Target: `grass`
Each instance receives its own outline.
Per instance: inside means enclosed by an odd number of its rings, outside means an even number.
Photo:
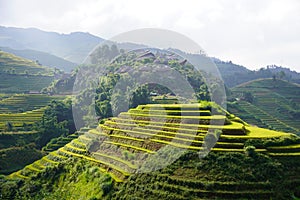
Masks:
[[[287,133],[271,130],[261,128],[257,127],[255,127],[249,126],[245,128],[249,131],[248,136],[248,137],[253,138],[270,138],[274,137],[287,136],[291,134]]]
[[[142,153],[147,154],[146,158],[150,157],[158,151],[163,152],[165,146],[169,145],[177,148],[181,148],[192,152],[204,150],[203,146],[205,137],[209,129],[216,130],[223,130],[220,136],[220,140],[209,150],[218,154],[228,154],[234,152],[240,155],[245,155],[245,142],[249,139],[267,139],[278,138],[284,136],[289,136],[292,134],[250,126],[242,121],[230,121],[230,124],[220,125],[195,124],[187,121],[181,124],[177,119],[164,122],[122,118],[112,118],[94,129],[82,128],[83,135],[74,137],[68,144],[44,157],[39,161],[27,166],[21,175],[30,176],[30,170],[33,173],[39,173],[45,166],[57,164],[69,157],[75,157],[99,164],[102,172],[109,173],[116,182],[122,182],[128,177],[132,175],[135,170],[139,170],[140,165],[124,158],[123,151],[127,151],[139,156]],[[150,189],[154,194],[165,195],[168,197],[168,191],[176,191],[172,193],[179,198],[184,198],[184,194],[191,192],[198,197],[211,197],[211,195],[229,198],[234,197],[266,197],[272,194],[267,184],[261,182],[256,185],[251,186],[252,183],[245,183],[240,181],[234,182],[206,182],[205,188],[181,186],[174,179],[173,182],[165,181],[160,181],[155,185],[160,189],[157,192],[155,188]],[[298,158],[300,155],[300,143],[287,146],[271,147],[264,149],[259,147],[255,149],[256,152],[279,158]],[[93,144],[96,140],[100,146],[98,152],[89,153],[86,149],[87,144]],[[206,119],[212,119],[216,116],[202,116]],[[178,108],[178,105],[173,105],[169,108]],[[130,115],[133,113],[127,113],[120,116]],[[170,113],[176,112],[170,109]],[[237,187],[241,189],[230,189]],[[180,174],[180,171],[173,174]],[[187,106],[193,108],[191,104]],[[278,151],[273,152],[274,148]],[[195,168],[186,169],[187,171]],[[17,176],[15,172],[14,176]],[[245,184],[243,188],[242,184]],[[293,150],[293,152],[288,151]]]
[[[225,129],[232,130],[243,130],[241,129],[245,126],[243,124],[235,122],[231,122],[231,124],[225,126],[223,125],[212,125],[200,124],[196,124],[178,123],[177,125],[181,126],[179,127],[182,128],[191,128],[208,129],[220,129],[227,130]],[[150,125],[169,125],[173,126],[176,125],[176,124],[168,122],[151,121],[143,120],[128,119],[120,118],[111,118],[112,120],[121,121],[126,121],[135,123],[139,124]]]
[[[129,167],[133,169],[137,169],[137,166],[132,164],[131,162],[124,160],[114,156],[103,154],[98,152],[94,152],[96,153],[93,153],[93,155],[101,156],[107,158],[115,160],[129,166]]]
[[[166,115],[149,114],[137,113],[131,113],[124,112],[120,113],[120,116],[124,115],[135,116],[149,117],[162,118],[166,118],[171,119],[169,118],[180,119],[191,119],[208,120],[225,120],[226,117],[222,115],[204,116],[184,116]]]
[[[108,141],[104,141],[104,143],[111,144],[118,146],[120,146],[124,147],[129,148],[140,151],[152,154],[156,153],[155,152],[144,148],[138,147],[131,145],[120,143]]]
[[[22,127],[25,122],[27,125],[31,125],[38,121],[42,118],[43,113],[45,109],[45,107],[39,109],[25,112],[21,113],[2,114],[0,114],[0,131],[3,130],[1,131],[5,130],[6,124],[8,122],[12,123],[13,129],[14,130],[21,130]]]
[[[41,159],[47,162],[48,163],[55,164],[59,164],[59,162],[55,161],[54,161],[50,159],[46,156],[45,156]],[[66,158],[66,157],[65,156],[65,158]]]
[[[123,128],[126,127],[132,127],[137,128],[141,130],[155,131],[155,132],[168,129],[169,130],[173,130],[173,132],[169,131],[163,131],[172,134],[176,133],[176,134],[180,134],[181,131],[185,133],[184,136],[198,137],[202,138],[202,136],[200,136],[193,134],[189,134],[185,132],[198,133],[202,134],[207,132],[206,131],[200,130],[191,129],[178,127],[165,126],[157,125],[145,125],[145,126],[138,124],[123,123],[121,122],[107,121],[106,124],[108,125],[112,125]],[[171,123],[168,125],[173,125],[180,126],[180,124]],[[178,131],[179,133],[177,133]]]
[[[300,156],[300,152],[296,152],[292,153],[269,153],[267,154],[271,156],[284,157],[299,157]]]
[[[243,92],[250,92],[254,97],[254,101],[250,103],[243,101],[236,102],[234,105],[229,105],[228,107],[230,112],[234,114],[240,115],[241,118],[261,127],[287,132],[296,133],[300,132],[300,115],[294,114],[300,111],[300,89],[299,85],[298,85],[281,80],[265,79],[259,79],[243,84],[232,89],[233,93],[233,98],[239,97]]]
[[[171,136],[164,135],[158,134],[148,133],[140,131],[128,130],[126,130],[113,128],[111,130],[117,131],[121,131],[128,134],[132,134],[142,136],[140,135],[149,136],[162,138],[169,139],[174,139],[186,142],[194,142],[194,140],[192,140],[181,138],[176,137],[175,139],[175,137],[176,133],[172,133],[175,135]],[[196,140],[195,142],[197,142]]]
[[[94,158],[89,157],[84,155],[75,153],[65,150],[62,148],[60,149],[59,150],[59,151],[63,151],[62,152],[71,156],[82,158],[87,160],[90,161],[94,162],[99,163],[106,166],[114,169],[122,173],[123,175],[127,176],[131,175],[129,173],[118,167],[109,163],[98,160]]]
[[[283,146],[273,147],[269,147],[269,149],[276,149],[280,150],[289,149],[298,149],[299,148],[300,150],[300,144],[296,144],[296,145]]]
[[[40,94],[17,94],[4,99],[0,101],[0,113],[16,113],[34,110],[47,106],[52,100],[61,100],[65,98],[65,96],[51,96]]]
[[[36,74],[53,75],[53,69],[45,67],[40,65],[34,61],[23,58],[16,56],[13,54],[5,52],[0,50],[0,73],[5,73],[26,74]]]
[[[210,116],[211,114],[212,113],[208,110],[160,110],[156,108],[157,109],[153,108],[155,109],[131,109],[128,111],[129,113],[144,114],[168,115],[186,115],[203,116]]]
[[[43,88],[47,87],[54,81],[54,77],[52,76],[32,75],[23,75],[5,74],[1,74],[0,72],[0,81],[1,79],[0,86],[0,92],[3,93],[25,93],[31,91],[36,91],[40,92]]]
[[[83,154],[86,153],[86,149],[84,149],[73,146],[72,142],[67,144],[64,146],[65,149],[72,152],[75,151],[77,153]]]

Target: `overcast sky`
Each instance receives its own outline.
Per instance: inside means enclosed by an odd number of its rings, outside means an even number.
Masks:
[[[43,30],[64,33],[79,31],[88,32],[107,39],[123,32],[139,28],[162,28],[172,30],[184,34],[198,43],[206,52],[210,56],[214,56],[226,61],[231,60],[235,63],[240,64],[252,69],[256,69],[274,64],[290,67],[300,73],[300,0],[294,0],[176,0],[111,0],[13,0],[0,0],[0,25],[4,26],[25,27],[35,27]]]

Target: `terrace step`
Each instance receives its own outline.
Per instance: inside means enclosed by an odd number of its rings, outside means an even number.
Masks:
[[[138,147],[122,143],[118,143],[110,141],[104,141],[104,143],[108,144],[112,144],[118,146],[120,146],[126,148],[130,148],[135,150],[144,152],[152,154],[156,153],[157,152],[153,151],[140,147]]]
[[[260,120],[267,126],[272,126],[278,130],[282,130],[288,132],[297,132],[298,130],[286,124],[274,117],[264,111],[256,106],[247,102],[243,101],[242,101],[238,103],[245,110],[249,113],[255,116],[259,116]]]
[[[59,151],[59,153],[70,157],[76,157],[86,159],[86,160],[94,162],[100,164],[100,166],[103,170],[113,174],[112,177],[118,182],[122,182],[124,178],[130,175],[129,173],[125,171],[121,168],[118,167],[112,164],[98,160],[94,158],[89,157],[84,155],[75,153],[68,151],[63,148],[60,148]],[[120,179],[119,177],[121,173],[122,175],[122,177]]]
[[[165,115],[180,116],[211,116],[211,112],[208,110],[169,110],[151,109],[139,109],[135,108],[137,109],[131,109],[128,111],[129,113],[138,114],[149,114],[160,115],[167,116]]]
[[[298,153],[296,152],[300,153],[300,144],[298,144],[294,145],[283,146],[275,147],[268,147],[268,151],[272,153]]]
[[[199,131],[199,133],[205,133],[209,130],[222,130],[223,134],[230,135],[246,135],[246,133],[244,129],[244,125],[236,122],[232,122],[232,124],[228,125],[207,125],[187,123],[184,122],[180,123],[161,122],[157,121],[138,120],[119,118],[110,118],[112,119],[105,122],[108,123],[114,123],[110,121],[114,121],[118,124],[119,122],[120,124],[125,122],[125,124],[132,124],[135,126],[141,126],[143,125],[147,127],[157,129],[161,127],[165,127],[169,129],[176,130],[181,130],[188,131],[187,129],[193,130],[190,132],[195,132],[195,130]]]
[[[150,120],[155,118],[155,120],[165,120],[163,121],[170,120],[180,120],[191,121],[194,123],[207,125],[212,123],[223,124],[226,122],[226,116],[221,115],[205,116],[183,116],[167,115],[149,114],[131,113],[125,112],[121,112],[118,117],[121,118],[132,118],[135,120]]]
[[[112,165],[116,166],[121,169],[128,172],[129,173],[133,173],[137,168],[138,167],[134,165],[130,162],[122,159],[113,155],[109,155],[100,153],[98,152],[96,152],[92,154],[94,158],[101,161],[106,163],[110,163]]]
[[[74,146],[72,143],[73,142],[66,144],[63,148],[68,151],[75,153],[84,154],[87,152],[86,149],[79,148]]]
[[[50,153],[47,155],[47,157],[48,159],[53,161],[56,162],[57,162],[67,159],[67,157],[59,154],[58,151],[54,151]]]

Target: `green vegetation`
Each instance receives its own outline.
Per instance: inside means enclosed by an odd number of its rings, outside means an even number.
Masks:
[[[38,109],[47,106],[53,100],[62,100],[66,97],[64,96],[53,96],[38,94],[15,94],[17,95],[13,95],[8,98],[4,98],[3,100],[0,100],[0,113],[10,113],[23,112]]]
[[[280,79],[295,83],[300,83],[300,74],[295,71],[292,71],[291,69],[278,66],[274,65],[268,66],[266,68],[262,68],[258,70],[250,70],[243,66],[232,63],[232,61],[226,62],[217,59],[213,59],[215,63],[218,68],[226,86],[230,88],[232,88],[246,82],[258,79],[267,78],[271,78]]]
[[[90,69],[103,71],[106,75],[90,83],[80,80],[78,84],[85,87],[73,101],[75,108],[81,109],[82,123],[91,126],[82,128],[76,132],[72,116],[71,99],[60,101],[58,97],[42,95],[0,95],[0,105],[4,113],[0,115],[0,124],[4,132],[0,136],[0,157],[0,172],[9,176],[0,176],[0,198],[9,199],[184,199],[292,199],[300,198],[299,184],[300,176],[300,137],[287,132],[297,133],[299,129],[298,125],[283,120],[287,116],[294,119],[298,117],[299,87],[276,78],[256,81],[234,88],[229,107],[234,114],[230,114],[215,103],[199,100],[210,100],[210,95],[200,72],[196,71],[191,64],[165,51],[134,51],[127,53],[113,46],[101,46],[92,56]],[[158,84],[135,85],[130,69],[136,70],[134,75],[146,80],[150,71],[160,70],[151,65],[154,61],[158,64],[168,65],[186,78],[195,91],[194,102],[177,95],[165,87]],[[73,87],[76,71],[68,78],[53,82],[49,87],[42,90],[46,93],[65,93]],[[40,76],[31,71],[24,73],[16,71],[5,71],[5,75],[28,76]],[[246,118],[249,119],[273,130],[252,126],[242,120]],[[96,97],[90,102],[86,101],[94,91],[90,86],[96,86]],[[95,110],[100,124],[93,126],[95,118],[91,113]],[[219,93],[218,80],[210,92]],[[242,111],[242,119],[233,115]],[[119,117],[111,117],[114,109]],[[130,109],[121,106],[125,101]],[[117,88],[117,83],[122,82],[126,83]],[[42,74],[51,78],[52,74]],[[111,61],[116,55],[120,56]],[[132,95],[125,95],[124,91]]]
[[[39,75],[47,75],[45,76],[53,75],[53,70],[49,68],[40,65],[37,61],[33,61],[22,58],[6,52],[0,50],[0,73],[12,74]]]
[[[294,133],[300,133],[300,109],[299,105],[300,101],[299,93],[300,89],[299,85],[293,84],[282,80],[276,79],[260,79],[262,80],[257,80],[246,83],[232,89],[232,98],[238,98],[239,100],[228,104],[228,108],[231,113],[237,114],[243,119],[250,123],[258,126],[276,130]],[[248,94],[248,96],[253,97],[251,101],[244,99],[244,94]]]
[[[74,102],[75,106],[84,116],[81,123],[82,126],[90,125],[90,123],[95,118],[91,116],[91,110],[95,109],[98,119],[103,119],[122,112],[126,112],[129,108],[133,108],[139,105],[151,103],[189,102],[191,98],[202,100],[210,100],[210,94],[207,87],[202,87],[206,84],[203,75],[204,72],[197,71],[189,62],[182,62],[182,58],[164,50],[141,50],[126,52],[116,49],[113,46],[109,47],[105,45],[95,51],[91,56],[91,66],[82,66],[79,70],[87,71],[96,73],[98,71],[106,75],[88,83],[78,79],[76,85],[81,88],[85,88],[76,98]],[[140,84],[134,80],[138,77],[145,80],[149,79],[149,71],[160,74],[164,73],[166,77],[172,77],[174,71],[178,72],[180,76],[185,77],[195,92],[194,96],[188,97],[180,96],[179,94],[175,95],[179,91],[172,91],[161,83],[151,83],[150,79],[148,84]],[[211,77],[213,84],[211,93],[217,94],[221,81]],[[95,102],[86,101],[96,90]],[[159,66],[168,64],[169,68],[163,69]],[[114,60],[110,61],[115,55],[119,55]],[[161,80],[171,82],[175,80]]]
[[[198,121],[170,118],[165,113],[165,122],[153,117],[149,120],[134,118],[130,119],[124,118],[125,114],[120,114],[118,118],[109,119],[95,129],[84,128],[79,131],[81,135],[62,147],[21,170],[10,175],[1,183],[2,193],[11,197],[23,199],[30,197],[47,199],[56,198],[60,192],[61,199],[78,198],[82,196],[95,196],[95,199],[152,199],[156,198],[167,199],[267,199],[289,199],[298,195],[299,173],[300,139],[297,135],[250,126],[213,104],[203,102],[199,104],[164,104],[160,106],[176,116],[180,116],[180,110],[192,114],[197,110],[209,115],[203,115],[209,119],[213,119],[212,110],[218,110],[226,116],[228,123],[223,125],[211,125]],[[155,110],[159,105],[153,104],[142,105],[128,111],[129,115],[133,113],[146,115],[145,110]],[[95,178],[89,178],[97,173],[95,172],[89,175],[88,171],[97,167],[99,175],[97,185],[108,185],[92,192],[91,188],[95,188]],[[51,141],[51,144],[61,145],[65,139],[63,137]],[[211,151],[205,158],[199,158],[199,152],[211,149]],[[171,161],[176,155],[180,155],[178,159],[167,167],[163,167],[165,162]],[[37,186],[28,190],[29,184]],[[151,170],[147,173],[140,173],[144,170]],[[17,179],[21,179],[21,181],[16,185]],[[161,161],[164,156],[167,160]],[[184,150],[183,154],[177,154]],[[100,178],[106,176],[105,180]]]
[[[46,108],[44,107],[34,110],[20,113],[0,114],[0,131],[7,131],[28,130],[29,125],[31,128],[33,124],[38,121],[42,119],[43,114]]]
[[[16,179],[3,182],[1,178],[1,187],[0,187],[2,198],[7,199],[12,199],[16,198],[21,199],[27,199],[33,197],[36,199],[103,199],[109,199],[113,191],[113,187],[114,185],[111,177],[103,172],[96,164],[81,159],[72,158],[64,160],[58,164],[54,164],[41,170],[35,170],[38,174],[26,180],[26,182]],[[24,175],[18,175],[20,179]]]
[[[27,145],[18,147],[12,147],[0,150],[0,173],[3,174],[8,174],[20,169],[29,164],[41,158],[42,157],[42,153],[36,149],[34,145],[30,144],[31,145]]]
[[[74,133],[76,129],[75,126],[72,116],[72,109],[71,100],[69,99],[64,100],[66,101],[54,101],[48,106],[46,108],[44,112],[43,116],[40,121],[36,124],[34,128],[40,133],[40,137],[38,139],[38,144],[41,149],[44,146],[53,138],[61,136],[67,136],[71,133]]]
[[[0,52],[0,93],[20,93],[32,91],[39,91],[48,86],[54,79],[54,70],[40,65],[38,62],[29,60],[15,56],[15,55],[1,51]]]
[[[1,126],[2,130],[0,134],[1,168],[0,169],[0,173],[10,173],[22,168],[26,165],[40,158],[47,152],[55,150],[69,142],[73,139],[79,136],[71,134],[76,130],[72,119],[71,102],[68,100],[63,101],[52,101],[49,105],[36,110],[20,113],[0,114]],[[0,101],[5,105],[9,105],[10,102],[13,107],[9,107],[11,111],[21,109],[23,104],[30,106],[30,100],[41,103],[36,106],[41,106],[51,99],[55,98],[57,97],[50,97],[42,95],[16,95]],[[46,147],[45,146],[51,139],[57,137],[61,137],[52,141]],[[57,148],[56,148],[54,144],[56,140]],[[41,151],[42,147],[45,149]]]
[[[0,74],[0,81],[1,79],[0,86],[0,92],[3,93],[21,93],[33,91],[36,92],[40,92],[43,88],[48,86],[54,80],[53,76],[32,75],[25,75],[5,74]]]

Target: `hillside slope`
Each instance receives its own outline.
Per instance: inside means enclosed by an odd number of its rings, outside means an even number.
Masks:
[[[299,185],[300,139],[294,135],[250,126],[236,117],[224,111],[213,104],[203,102],[199,104],[160,104],[142,105],[121,114],[117,117],[109,119],[95,129],[83,129],[79,132],[80,136],[64,146],[21,170],[10,175],[1,192],[13,200],[17,194],[20,199],[31,197],[38,199],[51,199],[60,197],[60,199],[78,199],[83,197],[87,199],[216,199],[290,199],[294,196],[299,196]],[[16,182],[19,178],[25,182]],[[95,184],[100,187],[95,190]],[[205,158],[199,158],[200,154]]]
[[[21,57],[32,60],[37,61],[43,65],[48,66],[53,68],[57,68],[64,71],[69,72],[73,69],[75,68],[76,64],[59,57],[44,52],[33,50],[28,49],[18,50],[6,47],[0,47],[0,49],[6,52],[8,52],[18,56]]]
[[[31,91],[39,91],[43,88],[49,86],[54,79],[54,70],[50,68],[41,65],[37,62],[22,58],[6,52],[0,50],[0,93],[21,93]]]
[[[277,130],[295,133],[300,133],[300,86],[289,82],[278,79],[259,79],[257,80],[251,81],[240,85],[232,89],[232,97],[240,99],[237,101],[228,105],[229,111],[235,114],[239,114],[240,117],[252,124]],[[248,93],[248,99],[245,99],[245,94]]]

